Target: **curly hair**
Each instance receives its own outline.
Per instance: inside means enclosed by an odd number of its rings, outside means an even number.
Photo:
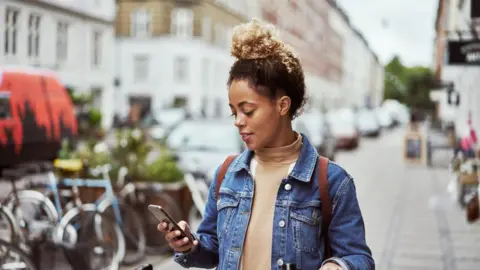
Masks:
[[[303,107],[306,102],[306,90],[303,70],[299,59],[295,54],[292,48],[281,41],[278,37],[278,33],[273,25],[262,23],[256,19],[252,19],[249,23],[243,24],[234,28],[231,49],[231,55],[237,59],[231,68],[227,85],[230,86],[234,80],[247,80],[252,87],[259,93],[274,99],[281,94],[287,95],[291,100],[290,115],[292,119],[301,114]]]

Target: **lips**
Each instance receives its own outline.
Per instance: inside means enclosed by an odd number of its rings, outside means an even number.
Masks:
[[[246,133],[242,132],[241,134],[240,132],[241,137],[244,142],[246,142],[250,139],[253,134],[254,133]]]

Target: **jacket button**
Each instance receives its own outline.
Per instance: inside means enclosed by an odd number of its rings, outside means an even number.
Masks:
[[[285,226],[285,222],[286,221],[282,220],[279,222],[279,226],[283,228]]]
[[[293,189],[292,188],[291,184],[286,184],[285,186],[285,190],[289,191],[289,190]]]
[[[281,258],[277,260],[277,265],[282,266],[284,263],[282,259]]]

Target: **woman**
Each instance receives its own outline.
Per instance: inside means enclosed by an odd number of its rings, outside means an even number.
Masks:
[[[240,135],[248,148],[229,165],[219,189],[216,180],[212,181],[204,217],[192,243],[181,237],[179,231],[168,232],[168,223],[162,222],[157,228],[166,234],[165,238],[176,252],[175,261],[185,267],[214,268],[223,270],[240,269],[277,269],[286,264],[295,264],[298,269],[374,269],[374,262],[365,240],[364,224],[356,196],[353,180],[344,169],[333,163],[328,163],[328,189],[333,207],[331,223],[328,229],[328,246],[333,256],[326,260],[324,244],[325,236],[322,232],[322,208],[319,198],[319,187],[317,183],[318,155],[314,147],[305,136],[292,130],[292,119],[300,113],[305,101],[305,85],[303,71],[298,58],[289,47],[275,37],[273,26],[263,24],[253,19],[250,23],[238,26],[234,30],[231,53],[237,59],[231,68],[228,83],[229,105]],[[183,220],[180,224],[189,233],[189,227]],[[220,172],[217,168],[216,178]]]

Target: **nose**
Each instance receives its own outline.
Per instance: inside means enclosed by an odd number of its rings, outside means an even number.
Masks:
[[[242,115],[237,115],[235,118],[234,125],[238,128],[244,127],[245,126],[245,122],[244,117],[240,116]]]

